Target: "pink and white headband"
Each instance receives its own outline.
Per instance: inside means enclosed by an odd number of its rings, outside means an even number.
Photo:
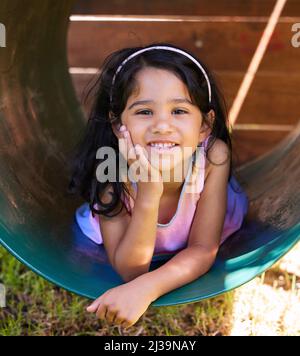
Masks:
[[[203,67],[194,57],[182,50],[173,47],[167,46],[153,46],[151,47],[145,48],[138,51],[132,54],[124,60],[123,61],[116,71],[113,78],[112,83],[112,88],[114,87],[115,81],[118,74],[126,63],[131,59],[144,52],[155,49],[172,51],[175,52],[179,53],[185,56],[195,63],[199,69],[200,69],[204,76],[206,80],[208,88],[209,102],[210,104],[211,102],[211,96],[212,91],[210,82],[207,74]],[[110,103],[112,103],[112,90],[111,88],[110,99]]]

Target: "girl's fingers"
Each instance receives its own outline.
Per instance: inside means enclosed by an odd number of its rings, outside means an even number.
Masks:
[[[100,302],[99,298],[95,300],[91,305],[86,308],[87,311],[91,313],[97,312],[96,311],[98,308],[100,304]]]
[[[161,179],[161,175],[159,171],[153,164],[151,160],[150,162],[148,158],[148,153],[146,149],[143,147],[139,145],[135,145],[137,146],[136,151],[139,156],[139,160],[140,164],[145,172],[147,172],[148,176],[148,182],[150,177],[150,182],[159,182]]]
[[[115,323],[115,319],[117,315],[118,311],[110,310],[108,310],[106,314],[106,318],[107,322],[113,324],[111,323]]]
[[[122,317],[117,314],[114,320],[114,325],[119,325],[123,328],[127,328],[131,326],[132,324],[133,323],[129,321],[126,317]]]
[[[97,317],[97,318],[102,319],[104,320],[106,317],[107,307],[103,304],[101,304],[98,309],[96,313]]]
[[[119,145],[119,150],[122,154],[125,159],[126,157],[127,149],[126,145],[126,141],[127,141],[125,137],[120,137],[118,141]]]
[[[125,320],[121,323],[121,328],[122,326],[125,330],[131,327],[133,324],[131,321]]]
[[[147,168],[149,166],[149,162],[147,158],[146,157],[147,152],[145,152],[146,150],[141,146],[137,144],[134,148],[135,148],[136,155],[138,155],[137,159],[141,160],[140,161],[140,164],[144,166],[143,167]]]
[[[130,133],[129,131],[125,131],[124,134],[125,140],[126,138],[127,150],[127,159],[129,163],[130,165],[131,163],[131,162],[135,161],[137,157],[136,156],[134,147],[132,142]]]
[[[121,138],[119,138],[119,150],[122,155],[127,162],[128,162],[129,166],[133,163],[136,159],[135,151],[133,145],[129,131],[120,130],[121,134]]]
[[[125,159],[127,158],[127,162],[134,172],[135,164],[140,166],[145,177],[142,174],[141,181],[149,181],[152,177],[155,182],[160,180],[159,171],[158,173],[155,169],[151,170],[151,166],[147,156],[147,152],[146,149],[139,145],[134,146],[131,137],[129,130],[120,130],[121,134],[123,134],[123,138],[119,140],[119,149]],[[128,174],[130,180],[136,181],[136,177],[134,175]],[[153,177],[150,175],[153,174]]]
[[[145,151],[143,147],[139,145],[135,145],[135,150],[139,164],[142,168],[142,172],[147,176],[145,177],[141,177],[143,181],[144,180],[146,179],[148,181],[149,176],[151,173],[150,171],[149,173],[150,165],[150,164],[146,156],[147,152],[146,154]]]
[[[115,326],[116,325],[120,325],[121,326],[124,321],[125,323],[125,319],[124,318],[119,316],[119,314],[116,314],[114,321]]]
[[[134,147],[137,159],[130,165],[128,173],[129,180],[135,182],[139,181],[148,182],[149,180],[149,162],[146,158],[144,154],[142,146],[136,145]],[[137,173],[138,169],[141,172]]]

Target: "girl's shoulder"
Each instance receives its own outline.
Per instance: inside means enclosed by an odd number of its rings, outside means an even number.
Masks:
[[[217,137],[205,156],[205,181],[208,176],[210,172],[215,166],[228,163],[230,162],[230,151],[228,146],[225,142],[218,138]]]

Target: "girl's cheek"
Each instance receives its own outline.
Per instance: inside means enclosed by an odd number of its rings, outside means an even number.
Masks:
[[[127,126],[128,122],[128,114],[127,116],[126,112],[123,112],[120,117],[121,121],[123,125]]]

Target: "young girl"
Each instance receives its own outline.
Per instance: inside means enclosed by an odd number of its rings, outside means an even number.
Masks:
[[[79,144],[70,186],[70,191],[79,193],[87,201],[76,212],[76,220],[84,234],[97,244],[104,244],[110,262],[126,283],[109,290],[92,303],[86,310],[111,323],[128,327],[134,325],[151,303],[160,296],[193,281],[208,271],[214,263],[220,244],[240,228],[248,209],[248,200],[232,173],[232,150],[225,103],[211,72],[196,57],[174,45],[158,43],[143,47],[121,49],[107,57],[95,86],[97,90],[94,102],[83,139]],[[97,168],[103,160],[96,159],[96,153],[100,147],[112,148],[116,158],[116,180],[104,181],[97,173]],[[125,156],[128,172],[138,161],[140,173],[156,173],[157,179],[125,179],[119,170],[119,163]],[[173,257],[160,267],[149,272],[152,257],[171,252]],[[175,172],[180,164],[182,179],[175,179]],[[174,158],[166,169],[164,159],[169,158],[172,153]],[[190,189],[192,182],[197,189]],[[165,178],[166,170],[170,174]]]

